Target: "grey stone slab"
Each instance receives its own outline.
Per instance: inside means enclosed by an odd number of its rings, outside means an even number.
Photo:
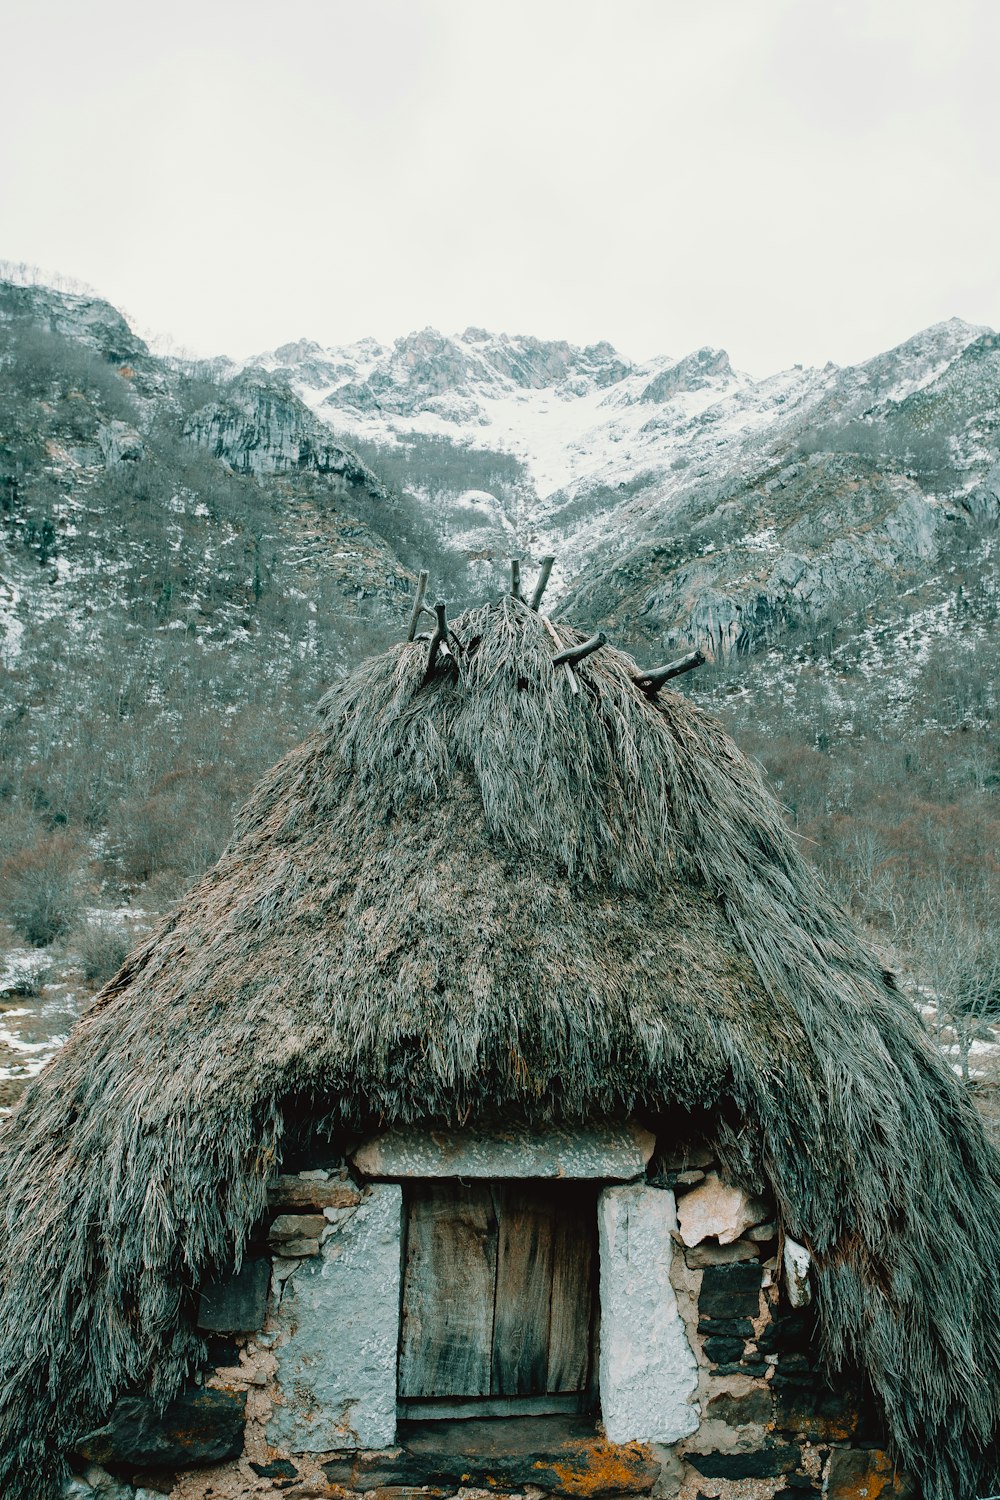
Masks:
[[[181,1394],[161,1412],[148,1397],[124,1396],[118,1399],[105,1426],[76,1441],[76,1453],[95,1464],[132,1465],[139,1468],[168,1466],[185,1467],[222,1462],[239,1456],[243,1449],[246,1393],[194,1388]]]
[[[332,1178],[326,1173],[303,1172],[295,1175],[282,1175],[268,1187],[268,1203],[271,1208],[287,1212],[322,1211],[327,1207],[354,1207],[360,1202],[360,1195],[353,1184],[341,1177]]]
[[[367,1139],[353,1155],[354,1165],[365,1175],[376,1178],[445,1177],[482,1178],[548,1178],[628,1180],[643,1173],[655,1146],[655,1137],[636,1122],[629,1122],[577,1129],[533,1128],[517,1125],[495,1131],[459,1130],[393,1129]]]
[[[237,1275],[206,1283],[203,1287],[199,1298],[198,1325],[201,1329],[218,1332],[251,1332],[262,1328],[265,1321],[270,1274],[270,1264],[264,1257],[245,1261]]]
[[[525,1492],[563,1497],[649,1495],[661,1468],[649,1449],[640,1445],[616,1446],[595,1435],[593,1419],[551,1416],[486,1420],[459,1420],[407,1423],[405,1446],[393,1452],[336,1456],[321,1465],[332,1487],[376,1494],[387,1500],[424,1487],[448,1495],[490,1490],[501,1495]]]
[[[608,1439],[613,1443],[642,1442],[673,1443],[697,1430],[700,1410],[694,1403],[698,1382],[697,1361],[688,1341],[669,1275],[674,1248],[671,1236],[677,1228],[676,1204],[672,1192],[640,1184],[604,1189],[598,1201],[601,1330],[599,1368],[601,1410]]]
[[[321,1253],[301,1262],[284,1282],[274,1322],[277,1396],[267,1428],[268,1441],[290,1453],[385,1448],[395,1443],[396,1371],[401,1279],[402,1192],[395,1184],[372,1184],[356,1209],[344,1211],[332,1234],[328,1229]]]
[[[791,1306],[797,1309],[807,1306],[812,1300],[810,1279],[811,1256],[808,1249],[786,1235],[784,1242],[783,1261],[785,1284]]]

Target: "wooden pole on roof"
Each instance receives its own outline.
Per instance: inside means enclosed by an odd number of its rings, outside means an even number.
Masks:
[[[407,636],[407,642],[413,642],[420,615],[424,607],[424,599],[429,576],[428,570],[424,569],[419,572],[416,593]]]
[[[550,576],[551,571],[555,560],[554,556],[549,555],[542,558],[540,564],[540,571],[530,603],[531,609],[538,613],[539,606]]]
[[[520,584],[520,563],[519,559],[511,559],[510,563],[511,575],[511,596],[519,600],[522,598]]]
[[[447,607],[444,601],[435,602],[434,610],[437,618],[437,625],[429,643],[427,664],[424,677],[425,682],[432,673],[439,653],[442,648],[447,650],[448,625],[446,611]]]
[[[705,662],[705,657],[700,648],[672,662],[639,675],[633,679],[638,687],[650,695],[655,695],[667,681],[698,667]]]
[[[578,664],[592,654],[606,643],[606,637],[602,632],[598,632],[586,641],[576,646],[565,649],[553,659],[553,666],[563,665],[572,666]]]
[[[563,650],[563,644],[549,617],[540,614],[540,619],[560,652]],[[573,694],[577,695],[579,690],[575,675],[569,663],[564,663],[567,677]]]

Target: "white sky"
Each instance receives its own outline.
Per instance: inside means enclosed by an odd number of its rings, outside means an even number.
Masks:
[[[472,324],[587,343],[605,337],[636,359],[716,343],[757,376],[791,364],[862,359],[949,315],[1000,325],[1000,2],[993,0],[275,0],[175,0],[169,5],[123,0],[25,0],[7,8],[0,55],[0,254],[84,279],[128,312],[141,331],[168,334],[195,353],[250,354],[303,335],[331,345],[372,333],[384,341],[428,323],[450,332]]]

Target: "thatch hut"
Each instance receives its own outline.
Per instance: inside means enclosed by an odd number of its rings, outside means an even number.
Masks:
[[[212,1482],[178,1481],[177,1494],[321,1494],[399,1485],[524,1487],[568,1493],[801,1494],[907,1493],[896,1462],[916,1477],[927,1500],[968,1500],[993,1481],[1000,1398],[1000,1162],[913,1011],[804,863],[771,795],[719,725],[608,645],[566,662],[583,637],[511,596],[364,664],[325,700],[321,727],[267,776],[240,814],[229,849],[112,980],[16,1109],[2,1135],[3,1223],[0,1251],[0,1492],[10,1500],[56,1495],[67,1465],[98,1462],[133,1481],[201,1459]]]

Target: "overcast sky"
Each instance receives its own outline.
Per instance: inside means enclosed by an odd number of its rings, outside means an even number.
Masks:
[[[331,345],[371,333],[384,340],[429,324],[450,332],[472,324],[588,343],[605,337],[634,359],[721,344],[739,366],[759,375],[791,364],[862,359],[949,315],[1000,326],[1000,3],[996,0],[401,0],[182,0],[154,7],[129,0],[33,0],[7,9],[0,66],[0,255],[86,280],[127,312],[141,332],[167,334],[195,353],[251,354],[303,335]]]

